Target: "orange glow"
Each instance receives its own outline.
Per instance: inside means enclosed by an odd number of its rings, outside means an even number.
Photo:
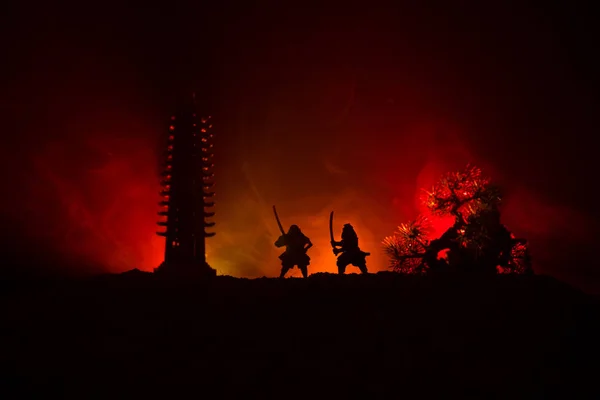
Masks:
[[[328,216],[335,209],[334,234],[339,239],[342,225],[348,222],[356,226],[361,248],[373,254],[367,259],[370,271],[386,270],[389,262],[382,250],[381,240],[394,231],[399,223],[412,219],[425,210],[420,200],[421,188],[430,188],[443,173],[461,168],[469,161],[479,162],[461,139],[462,131],[429,115],[409,117],[398,126],[358,107],[341,122],[330,117],[342,113],[336,108],[346,100],[338,93],[325,93],[313,87],[312,100],[324,97],[335,99],[321,111],[283,100],[257,106],[248,103],[248,115],[264,106],[264,115],[244,122],[234,115],[227,129],[244,133],[227,135],[216,134],[215,176],[219,195],[215,210],[216,236],[207,241],[208,260],[220,273],[246,277],[277,276],[280,268],[278,257],[281,251],[272,245],[280,234],[270,208],[276,204],[285,228],[297,223],[312,242],[310,272],[336,272],[335,258],[329,245]],[[174,138],[165,127],[175,130],[174,121],[162,126],[144,112],[136,116],[130,108],[120,107],[111,109],[115,96],[109,96],[110,100],[101,106],[111,112],[78,116],[81,125],[75,125],[69,135],[36,146],[29,157],[36,161],[31,171],[23,172],[22,204],[13,205],[28,233],[67,257],[105,266],[109,271],[120,272],[133,268],[152,270],[163,261],[165,238],[157,236],[157,212],[169,210],[158,206],[161,180],[169,182],[171,175],[163,175],[164,147],[165,137]],[[579,220],[565,211],[545,205],[542,200],[511,182],[512,190],[503,217],[518,237],[545,238],[550,231],[570,232]],[[432,237],[438,237],[454,222],[452,218],[432,218]],[[296,123],[308,120],[321,136],[308,132],[305,125]],[[273,96],[293,100],[299,95],[286,91]],[[348,272],[357,272],[357,268],[349,267]],[[339,80],[336,87],[346,87]]]
[[[176,130],[175,129],[175,126],[171,125],[170,127],[169,125],[169,130],[172,131]]]
[[[334,234],[338,240],[343,223],[351,222],[355,227],[360,239],[360,247],[372,254],[367,260],[370,271],[387,270],[387,259],[381,248],[381,240],[401,222],[409,219],[426,210],[420,200],[421,194],[420,187],[430,187],[439,175],[439,170],[445,171],[447,166],[434,160],[412,176],[411,186],[394,185],[395,196],[404,196],[404,200],[382,209],[380,199],[367,191],[353,185],[334,195],[313,195],[309,192],[299,197],[288,195],[289,187],[255,166],[245,167],[244,176],[250,184],[238,180],[236,171],[224,173],[216,163],[219,178],[216,183],[224,189],[216,206],[217,235],[207,241],[207,255],[210,263],[221,274],[252,277],[277,275],[280,268],[278,255],[283,251],[272,246],[279,233],[270,208],[273,203],[277,204],[284,227],[296,222],[315,245],[308,251],[311,258],[310,273],[336,271],[336,258],[332,253],[328,235],[328,213],[335,209]],[[62,236],[52,233],[53,237],[64,237],[64,248],[103,264],[111,271],[117,272],[135,268],[151,270],[160,264],[164,255],[165,238],[156,235],[157,211],[168,211],[168,206],[157,207],[160,179],[154,174],[152,166],[158,162],[157,157],[138,142],[132,140],[129,153],[136,156],[131,159],[123,157],[111,159],[90,173],[84,186],[76,186],[45,165],[57,165],[40,162],[38,171],[56,190],[56,194],[62,199],[69,228]],[[431,218],[431,237],[438,237],[454,222],[452,218]],[[85,190],[93,194],[97,187],[101,194],[90,197],[105,201],[103,212],[93,211],[93,202],[84,199]],[[54,163],[62,156],[60,148],[56,147],[47,153]],[[403,176],[393,174],[386,178],[386,182],[397,182]],[[294,269],[289,276],[299,276],[299,271]],[[76,232],[89,232],[90,239]],[[349,267],[348,273],[358,272],[356,268]],[[395,210],[399,210],[394,219],[389,216]],[[166,175],[163,179],[168,182],[172,176]]]

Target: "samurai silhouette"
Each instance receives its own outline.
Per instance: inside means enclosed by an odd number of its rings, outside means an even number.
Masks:
[[[285,233],[279,219],[275,206],[273,206],[274,213],[279,227],[282,234],[274,244],[277,248],[286,246],[286,251],[279,256],[282,263],[280,278],[284,278],[287,272],[296,266],[300,269],[303,277],[307,279],[308,273],[308,266],[310,263],[310,258],[307,253],[307,250],[311,248],[313,245],[309,238],[303,234],[300,228],[296,225],[291,225],[287,233]]]
[[[359,247],[357,234],[351,224],[345,224],[343,227],[341,237],[341,241],[335,241],[333,234],[333,210],[330,215],[330,236],[333,253],[337,256],[340,252],[341,254],[337,259],[338,274],[344,274],[347,266],[352,265],[358,267],[362,274],[367,274],[366,257],[370,255],[370,253],[362,251]]]

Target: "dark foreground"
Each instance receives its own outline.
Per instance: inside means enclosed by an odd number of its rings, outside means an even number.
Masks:
[[[437,398],[557,398],[568,399],[597,397],[598,333],[598,310],[590,298],[548,277],[498,277],[491,279],[429,277],[421,278],[382,274],[366,276],[314,275],[307,280],[293,279],[282,281],[274,279],[243,280],[220,276],[210,283],[158,281],[152,274],[133,274],[75,282],[4,285],[1,297],[0,398],[209,398]]]

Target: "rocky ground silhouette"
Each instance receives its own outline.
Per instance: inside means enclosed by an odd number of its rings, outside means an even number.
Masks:
[[[2,322],[0,357],[2,398],[58,397],[63,398],[176,398],[204,396],[210,398],[324,398],[358,396],[369,398],[594,398],[597,394],[599,301],[547,276],[497,276],[493,277],[443,276],[404,276],[392,273],[372,274],[368,276],[317,274],[304,279],[244,279],[222,276],[206,281],[157,279],[153,274],[134,271],[119,275],[106,275],[90,279],[5,281],[0,299]]]

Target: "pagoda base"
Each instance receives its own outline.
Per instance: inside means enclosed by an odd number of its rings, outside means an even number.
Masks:
[[[154,269],[154,273],[157,275],[181,278],[207,278],[216,277],[216,270],[212,268],[206,263],[202,264],[180,263],[169,263],[163,262],[159,267]]]

